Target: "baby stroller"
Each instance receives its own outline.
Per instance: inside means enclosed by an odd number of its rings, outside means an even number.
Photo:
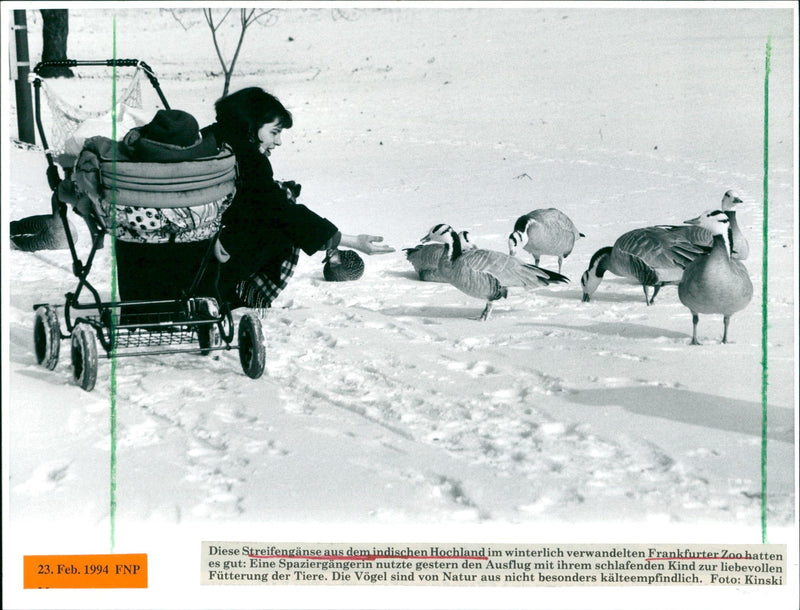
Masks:
[[[35,121],[48,162],[47,175],[54,206],[65,228],[77,287],[66,294],[64,304],[35,303],[34,342],[36,362],[53,371],[58,362],[61,339],[69,339],[73,381],[88,392],[94,388],[98,372],[98,340],[108,359],[131,356],[182,353],[208,355],[211,351],[237,349],[244,374],[256,380],[263,374],[266,359],[261,321],[254,311],[240,317],[237,334],[230,305],[221,298],[218,283],[221,262],[214,253],[223,214],[235,194],[236,159],[228,148],[200,158],[167,162],[144,162],[126,158],[115,140],[99,137],[89,138],[77,157],[59,143],[50,148],[42,120],[41,90],[47,86],[39,74],[45,66],[104,66],[112,68],[136,68],[132,82],[138,88],[139,77],[144,73],[167,111],[170,107],[150,66],[133,58],[94,61],[62,60],[39,63],[33,70]],[[104,299],[88,278],[98,250],[104,247],[105,234],[113,234],[111,299]],[[81,260],[67,225],[68,204],[85,220],[93,243],[85,261]],[[171,253],[151,268],[141,268],[140,251],[161,251]],[[49,98],[52,116],[79,121],[62,108],[54,110]],[[195,256],[191,270],[185,268],[186,252]],[[135,288],[148,285],[160,287],[143,294]],[[132,86],[119,99],[129,100]],[[180,278],[165,284],[161,278]],[[115,275],[120,297],[116,299]],[[185,256],[171,256],[178,251]],[[88,166],[92,171],[81,173]]]

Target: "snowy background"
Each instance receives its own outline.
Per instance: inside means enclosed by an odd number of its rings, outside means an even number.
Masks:
[[[302,201],[347,232],[381,234],[398,252],[366,258],[366,274],[357,283],[331,284],[322,279],[322,254],[302,258],[294,279],[264,318],[268,370],[257,382],[243,376],[236,353],[121,359],[116,368],[117,439],[115,552],[150,552],[151,590],[130,593],[130,605],[231,607],[230,588],[199,589],[196,544],[200,539],[568,542],[761,541],[761,363],[764,71],[767,38],[772,40],[769,122],[769,338],[768,519],[771,542],[790,542],[795,508],[795,396],[796,194],[794,154],[795,15],[791,9],[517,8],[282,9],[248,31],[231,90],[255,84],[274,92],[294,114],[295,123],[271,158],[277,177],[303,183]],[[4,448],[7,549],[21,554],[109,552],[110,364],[102,359],[96,389],[89,394],[71,384],[66,342],[54,373],[35,364],[31,334],[34,302],[60,303],[74,285],[68,251],[9,252],[4,240]],[[699,347],[690,347],[691,316],[670,286],[647,308],[640,287],[608,274],[591,303],[581,303],[580,277],[593,253],[636,226],[681,222],[717,205],[731,187],[743,198],[737,217],[751,245],[747,266],[757,291],[750,305],[732,318],[729,344],[721,346],[722,318],[702,316]],[[514,288],[486,323],[474,321],[484,305],[448,285],[420,283],[402,252],[440,221],[469,231],[479,246],[503,251],[516,217],[533,209],[554,206],[567,213],[584,234],[562,269],[572,283],[528,292]],[[113,56],[112,24],[116,15],[116,56],[142,58],[155,69],[169,103],[210,124],[224,80],[200,11],[70,9],[69,56],[99,60]],[[3,228],[9,220],[50,211],[43,153],[8,145],[17,132],[12,95],[4,116]],[[111,94],[108,76],[84,68],[81,79],[58,82],[70,102],[100,109]],[[536,603],[519,591],[473,591],[460,607]],[[579,591],[536,592],[553,607],[581,607]],[[108,247],[99,253],[92,278],[108,294],[111,271]],[[74,597],[40,598],[18,595],[19,607],[70,607]],[[41,16],[29,9],[31,60],[36,63],[41,47]],[[403,603],[448,604],[438,593],[411,592]],[[315,605],[301,589],[274,597],[275,603]],[[594,607],[622,607],[619,593],[593,596]],[[320,603],[335,607],[357,603],[337,591]],[[13,556],[6,577],[18,588],[20,564]],[[100,592],[81,607],[110,607]],[[713,600],[735,601],[733,592],[715,589]],[[171,586],[182,587],[182,598],[158,597]],[[693,603],[708,604],[712,592],[692,593]],[[236,35],[235,22],[221,33],[228,46]],[[84,253],[89,234],[77,219]],[[189,556],[176,567],[175,553]]]

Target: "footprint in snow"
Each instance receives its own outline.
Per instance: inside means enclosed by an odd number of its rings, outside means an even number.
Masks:
[[[71,462],[48,462],[37,467],[27,481],[18,485],[14,489],[16,492],[30,495],[38,495],[44,493],[50,492],[59,487],[62,482],[68,478]]]

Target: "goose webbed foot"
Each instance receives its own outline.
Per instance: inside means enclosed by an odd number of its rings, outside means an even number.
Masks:
[[[489,319],[492,310],[493,304],[491,301],[489,301],[480,315],[476,320],[481,321],[485,321]]]

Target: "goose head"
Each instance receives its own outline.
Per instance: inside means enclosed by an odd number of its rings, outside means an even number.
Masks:
[[[449,224],[437,224],[429,230],[429,231],[424,237],[420,239],[420,243],[438,242],[452,245],[455,237],[455,232]]]
[[[520,248],[524,248],[528,241],[528,236],[526,231],[516,230],[510,234],[508,240],[509,256],[514,256]]]
[[[467,250],[476,249],[477,245],[472,242],[469,236],[469,231],[464,231],[458,232],[458,236],[461,242],[463,250]]]
[[[709,210],[697,217],[686,221],[685,223],[701,227],[709,231],[715,236],[721,236],[725,243],[725,248],[729,255],[731,254],[731,246],[732,241],[730,221],[726,213],[721,210]]]
[[[606,270],[606,260],[612,251],[612,247],[606,247],[597,251],[591,258],[589,268],[581,275],[582,297],[582,302],[590,302],[592,294],[596,291],[602,280]]]
[[[715,235],[727,236],[730,226],[730,222],[724,211],[720,210],[709,210],[697,217],[689,220],[684,221],[685,223],[701,227],[708,230]]]
[[[733,209],[735,205],[744,202],[733,190],[729,190],[725,192],[725,193],[721,201],[721,209],[724,211],[729,211]]]

